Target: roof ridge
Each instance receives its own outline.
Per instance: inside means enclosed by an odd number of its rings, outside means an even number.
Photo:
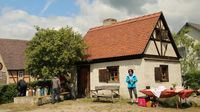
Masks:
[[[159,12],[154,13],[141,16],[140,16],[133,18],[120,21],[111,25],[105,26],[102,25],[97,27],[92,28],[88,31],[94,31],[99,29],[103,29],[112,27],[117,26],[124,24],[126,24],[132,22],[144,20],[151,18],[152,18],[156,17],[152,15],[161,14],[162,12],[161,11]],[[148,18],[145,18],[146,17]]]
[[[19,41],[30,42],[27,40],[13,39],[5,38],[0,38],[0,40],[4,40],[15,41]]]
[[[186,22],[189,24],[191,24],[200,25],[200,24],[191,22]]]
[[[190,22],[186,22],[186,25],[188,25],[200,31],[200,24]]]

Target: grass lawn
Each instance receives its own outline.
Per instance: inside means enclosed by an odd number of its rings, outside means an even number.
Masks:
[[[27,105],[22,105],[10,103],[8,104],[4,104],[0,105],[0,112],[200,112],[200,107],[192,107],[184,109],[169,108],[157,107],[154,108],[140,107],[135,104],[129,104],[127,100],[122,100],[119,102],[112,103],[108,102],[93,102],[93,100],[92,99],[82,98],[84,99],[79,99],[75,101],[71,100],[67,100],[59,103],[53,104],[46,104],[41,106]]]

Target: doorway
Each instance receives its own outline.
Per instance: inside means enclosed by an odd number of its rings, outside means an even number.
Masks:
[[[90,66],[89,65],[85,65],[83,66],[79,66],[78,69],[78,83],[77,81],[78,87],[78,97],[86,97],[90,95]]]

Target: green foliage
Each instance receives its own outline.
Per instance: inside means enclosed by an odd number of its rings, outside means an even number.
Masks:
[[[11,84],[7,85],[0,85],[0,104],[5,103],[13,102],[14,98],[15,97],[16,97],[18,93],[17,89],[17,85],[15,84]]]
[[[39,80],[31,82],[27,85],[29,85],[29,87],[38,87],[36,86],[41,87],[51,87],[51,82],[52,84],[51,80]]]
[[[183,28],[178,34],[174,34],[174,39],[177,46],[180,47],[184,46],[186,51],[186,56],[184,57],[182,57],[181,62],[181,66],[182,74],[185,74],[190,71],[196,71],[197,69],[197,63],[200,56],[200,43],[196,41],[192,38],[189,37],[185,34],[191,29],[185,28]]]
[[[84,50],[86,47],[85,43],[84,43],[83,39],[79,33],[73,31],[71,27],[62,28],[58,30],[53,29],[49,29],[49,28],[45,29],[38,27],[36,27],[37,32],[33,38],[28,44],[28,46],[26,50],[26,69],[31,75],[35,77],[47,79],[55,75],[64,75],[68,73],[70,69],[74,66],[75,63],[82,60],[85,55]]]
[[[192,89],[196,90],[200,89],[200,71],[192,71],[187,73],[186,73],[184,77],[183,76],[184,82],[186,87],[190,87]]]
[[[180,98],[177,96],[173,96],[175,97],[165,98],[159,99],[159,104],[163,106],[164,107],[171,107],[175,108],[178,100]]]

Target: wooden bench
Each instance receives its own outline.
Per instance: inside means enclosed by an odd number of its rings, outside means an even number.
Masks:
[[[38,106],[52,102],[51,101],[51,95],[47,95],[45,96],[37,96],[38,98],[37,106],[38,104]]]
[[[70,95],[70,92],[64,92],[60,93],[60,95],[61,99],[65,100],[66,98],[64,97]]]
[[[97,86],[96,85],[95,90],[91,90],[91,93],[92,97],[98,98],[97,99],[97,101],[100,101],[100,98],[112,99],[111,100],[113,103],[115,98],[116,98],[120,99],[119,88],[119,86]],[[105,91],[107,93],[104,93]],[[102,92],[103,90],[104,92]]]
[[[38,100],[37,104],[38,106],[52,102],[51,101],[51,97],[53,96],[49,95],[45,95],[47,96],[38,96]],[[64,96],[70,94],[70,92],[64,92],[60,93],[60,96],[61,100],[64,100]]]

